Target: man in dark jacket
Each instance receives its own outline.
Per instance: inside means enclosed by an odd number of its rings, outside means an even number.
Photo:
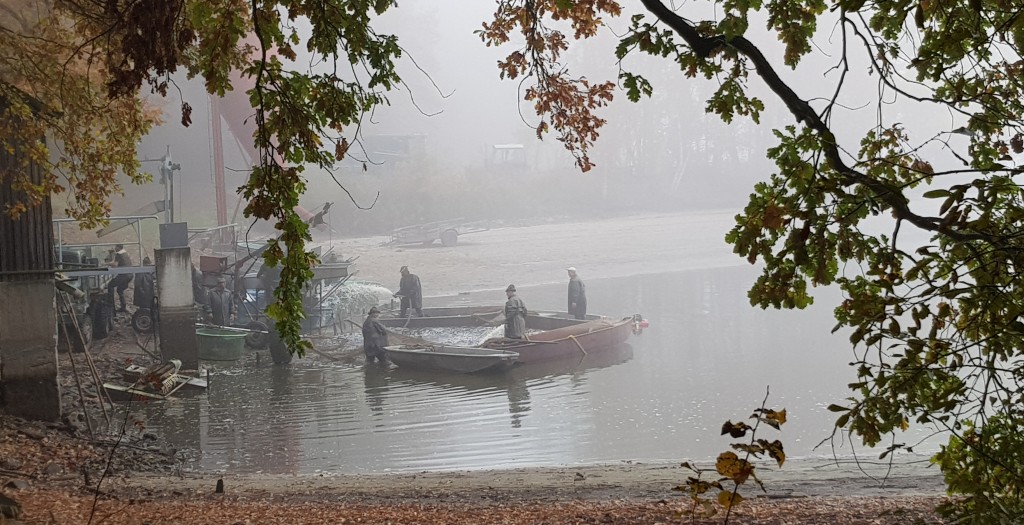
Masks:
[[[587,303],[585,284],[577,274],[575,267],[568,267],[567,271],[570,279],[568,285],[568,313],[576,319],[584,319],[586,315]]]
[[[108,282],[107,289],[111,297],[111,305],[116,306],[115,297],[120,299],[121,307],[117,310],[123,313],[127,311],[127,305],[125,297],[125,291],[131,283],[133,276],[129,273],[116,275]],[[117,267],[129,267],[133,265],[131,258],[121,244],[117,244],[113,251],[113,260],[110,266]]]
[[[423,317],[422,308],[422,293],[420,279],[415,274],[411,274],[407,266],[402,266],[400,272],[402,276],[400,282],[400,287],[393,297],[401,297],[400,308],[400,317],[406,317],[410,307],[415,311],[418,317]]]
[[[234,298],[232,292],[226,288],[226,279],[223,277],[217,277],[217,286],[208,293],[206,308],[207,312],[210,316],[212,324],[220,326],[227,326],[234,322],[236,313],[236,308]]]
[[[387,332],[383,324],[376,319],[379,317],[380,312],[377,307],[372,307],[369,311],[368,315],[362,326],[363,345],[367,363],[372,363],[375,359],[381,363],[387,363],[385,347],[388,345],[387,336]]]

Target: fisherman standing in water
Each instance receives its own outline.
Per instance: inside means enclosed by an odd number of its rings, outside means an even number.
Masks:
[[[508,299],[504,306],[505,320],[505,330],[504,337],[512,339],[523,339],[525,334],[527,309],[524,303],[516,294],[516,290],[515,286],[510,284],[505,291]]]

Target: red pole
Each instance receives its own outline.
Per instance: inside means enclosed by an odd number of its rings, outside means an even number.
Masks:
[[[227,225],[226,198],[225,182],[224,171],[225,171],[223,149],[222,124],[219,97],[211,96],[211,109],[213,160],[213,173],[215,189],[217,220],[218,226]]]

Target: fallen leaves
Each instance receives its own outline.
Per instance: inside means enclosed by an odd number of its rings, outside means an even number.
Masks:
[[[340,494],[327,492],[318,496],[314,494],[253,494],[230,496],[182,493],[150,499],[104,498],[96,502],[92,521],[111,525],[148,523],[153,525],[199,523],[238,524],[282,523],[386,524],[399,525],[468,524],[514,525],[535,524],[590,524],[609,523],[625,525],[691,523],[697,525],[720,524],[720,519],[690,519],[678,502],[656,501],[512,501],[500,503],[470,503],[474,495],[466,494],[452,502],[423,504],[366,502]],[[834,525],[900,524],[907,523],[938,524],[942,523],[931,510],[940,498],[918,497],[853,498],[807,498],[780,500],[756,499],[733,509],[731,521],[738,524],[753,525],[781,524],[804,525],[827,523]],[[23,506],[22,519],[28,523],[87,523],[94,509],[92,496],[71,494],[64,491],[34,490],[14,494]]]

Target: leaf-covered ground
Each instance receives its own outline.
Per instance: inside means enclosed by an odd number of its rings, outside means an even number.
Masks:
[[[15,494],[23,506],[22,520],[28,523],[95,523],[116,524],[162,524],[207,523],[213,524],[306,523],[470,524],[582,524],[603,523],[626,524],[690,523],[701,524],[722,523],[723,516],[693,520],[681,513],[678,501],[567,501],[553,502],[511,501],[499,503],[467,502],[458,498],[448,503],[366,503],[335,495],[316,502],[305,496],[293,499],[287,495],[250,494],[244,495],[200,495],[180,493],[149,499],[118,498],[116,494],[102,497],[96,501],[86,494],[72,494],[67,491],[31,490]],[[937,502],[934,498],[911,497],[906,498],[812,498],[756,501],[736,512],[730,521],[737,524],[891,524],[942,523],[929,509]],[[474,495],[465,495],[464,500],[474,500]]]
[[[21,504],[21,521],[30,524],[188,524],[336,523],[439,524],[593,524],[722,523],[723,515],[708,519],[690,519],[681,496],[666,490],[667,497],[646,497],[629,485],[604,484],[592,477],[578,484],[567,482],[563,490],[537,490],[529,485],[491,484],[437,484],[446,474],[432,474],[428,485],[418,485],[401,476],[377,476],[360,486],[359,478],[311,481],[268,479],[263,486],[258,476],[243,483],[228,478],[224,494],[215,493],[215,479],[187,479],[167,472],[168,458],[159,452],[157,444],[122,443],[112,457],[110,443],[77,437],[62,426],[35,423],[0,415],[0,492]],[[731,518],[731,524],[768,524],[887,524],[942,523],[931,509],[942,499],[936,496],[887,496],[755,498],[744,503]],[[97,495],[96,487],[110,457],[114,458]],[[156,475],[135,474],[140,470],[157,471]]]

